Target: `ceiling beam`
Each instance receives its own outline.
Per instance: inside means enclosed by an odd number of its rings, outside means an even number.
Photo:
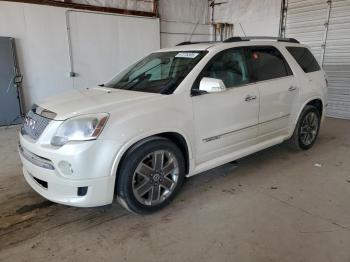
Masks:
[[[110,7],[96,6],[84,4],[73,3],[72,0],[57,1],[51,0],[25,0],[27,1],[21,0],[6,0],[8,2],[18,2],[30,4],[35,4],[52,6],[76,9],[93,11],[102,12],[113,13],[117,14],[130,15],[136,16],[151,17],[156,17],[156,14],[154,9],[153,12],[140,11],[134,10],[130,10],[118,8]],[[0,0],[0,1],[4,1],[4,0]]]

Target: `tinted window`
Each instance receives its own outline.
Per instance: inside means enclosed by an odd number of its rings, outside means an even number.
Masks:
[[[246,63],[245,54],[243,49],[232,49],[220,53],[213,58],[208,64],[208,65],[201,74],[200,78],[207,77],[221,79],[224,83],[226,87],[232,87],[241,85],[249,82],[248,71]]]
[[[321,70],[320,69],[320,67],[312,54],[307,48],[299,47],[287,47],[287,49],[297,62],[302,69],[306,73],[312,72]]]
[[[250,77],[253,82],[266,80],[283,77],[287,76],[292,75],[292,71],[282,55],[276,48],[272,47],[262,47],[256,46],[258,47],[249,47],[248,57],[247,59],[250,69]]]

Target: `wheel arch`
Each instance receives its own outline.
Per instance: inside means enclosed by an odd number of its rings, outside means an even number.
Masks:
[[[308,105],[312,105],[316,107],[319,111],[321,119],[322,119],[324,112],[323,112],[324,107],[324,103],[321,97],[314,97],[307,100],[306,100],[299,110],[297,117],[295,119],[294,124],[296,124],[297,123],[300,116],[304,108]]]
[[[176,131],[164,131],[162,132],[157,132],[133,139],[127,143],[120,149],[115,158],[112,168],[112,175],[116,175],[116,182],[117,184],[119,170],[122,162],[129,150],[136,146],[140,146],[144,143],[149,141],[157,137],[160,137],[168,139],[178,146],[184,156],[186,167],[186,174],[188,174],[191,168],[190,163],[191,158],[192,160],[192,152],[190,144],[188,139],[182,132]]]

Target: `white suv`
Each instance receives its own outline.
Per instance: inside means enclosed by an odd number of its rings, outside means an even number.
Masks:
[[[179,190],[185,178],[237,159],[287,140],[293,146],[304,150],[309,149],[315,142],[325,112],[327,87],[324,73],[307,47],[298,43],[295,39],[270,38],[260,39],[234,37],[223,42],[207,43],[186,43],[152,53],[124,70],[110,81],[100,86],[73,91],[47,100],[34,106],[28,113],[21,131],[19,148],[25,179],[39,194],[52,201],[73,206],[88,207],[110,204],[115,194],[121,204],[134,213],[150,213],[163,207],[171,201]]]

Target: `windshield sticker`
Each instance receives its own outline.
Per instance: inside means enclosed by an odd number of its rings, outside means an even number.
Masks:
[[[174,57],[179,58],[186,58],[193,59],[199,55],[199,53],[189,52],[181,52],[179,53]]]

